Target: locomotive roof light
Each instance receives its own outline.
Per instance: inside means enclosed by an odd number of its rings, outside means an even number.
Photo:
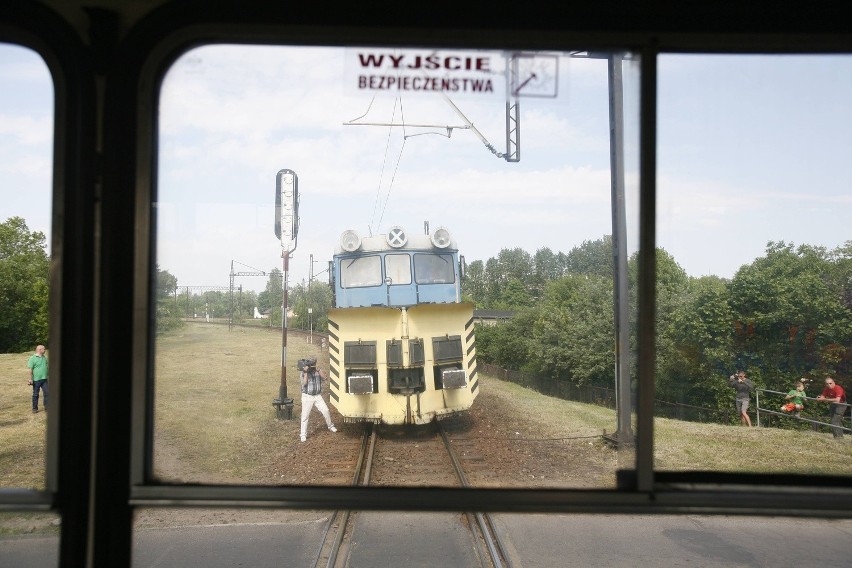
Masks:
[[[386,237],[387,244],[394,248],[404,247],[408,240],[405,230],[399,226],[392,226]]]
[[[340,245],[343,250],[347,252],[353,252],[359,249],[361,245],[361,237],[353,230],[345,230],[340,237]]]
[[[431,240],[435,247],[443,249],[448,247],[451,242],[451,236],[449,231],[444,227],[438,227],[431,235]]]

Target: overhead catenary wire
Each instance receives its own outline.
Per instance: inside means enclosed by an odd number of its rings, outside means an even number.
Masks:
[[[436,134],[450,138],[454,128],[461,128],[471,130],[491,153],[501,159],[507,155],[498,151],[444,92],[440,92],[445,101],[464,122],[464,127],[445,125],[446,133],[432,132],[413,134],[409,136],[406,131],[406,126],[419,127],[435,127],[435,125],[407,125],[405,119],[401,97],[396,97],[390,123],[359,123],[363,125],[388,126],[388,131],[384,155],[371,217],[368,227],[368,231],[371,235],[379,230],[388,204],[407,139],[411,136],[417,136],[425,134]],[[382,185],[387,164],[391,141],[392,129],[400,125],[403,130],[402,142],[392,176],[390,180],[381,210],[378,222],[374,223],[382,191]],[[375,100],[375,95],[371,100],[365,112],[360,116],[345,123],[345,125],[359,125],[357,121],[365,117],[370,111]],[[400,123],[395,123],[397,106],[400,110]]]
[[[376,213],[381,193],[381,187],[384,176],[384,172],[387,161],[391,140],[392,128],[389,126],[387,137],[385,151],[374,203],[373,210],[369,225],[371,235],[372,233],[373,222],[375,219]],[[394,107],[392,112],[391,123],[395,120],[397,104],[401,101],[397,97],[394,102]],[[369,107],[367,111],[369,113]]]
[[[387,126],[388,132],[383,160],[372,213],[368,227],[368,232],[373,235],[374,227],[377,232],[382,222],[400,163],[407,139],[411,137],[429,134],[434,134],[450,138],[454,129],[463,129],[472,130],[488,150],[498,158],[504,158],[505,154],[498,151],[464,114],[446,94],[442,92],[441,95],[447,103],[464,122],[462,126],[452,125],[406,124],[401,98],[396,96],[390,122],[382,123],[362,123],[356,122],[369,114],[375,100],[374,96],[363,114],[343,124],[348,125]],[[381,196],[385,170],[387,165],[393,127],[403,127],[402,143],[395,166],[379,216],[379,221],[375,224],[378,207]],[[433,132],[407,134],[406,127],[419,128],[444,128],[447,133]],[[396,110],[399,105],[400,111],[400,122],[396,123]]]
[[[388,204],[400,163],[406,140],[404,111],[401,98],[397,97],[394,103],[394,107],[391,120],[389,127],[385,150],[373,211],[368,229],[371,234],[380,227]],[[379,220],[374,224],[376,217],[377,210],[382,191],[382,184],[384,177],[385,169],[387,165],[390,148],[393,123],[396,116],[397,107],[399,107],[400,117],[402,123],[403,131],[402,144],[399,151],[394,169],[390,179],[384,201],[379,216]]]
[[[258,272],[262,273],[262,275],[266,275],[267,271],[262,270],[246,264],[239,261],[233,260],[232,262],[234,263]]]
[[[407,137],[405,134],[405,127],[403,126],[403,132],[402,143],[390,182],[377,227],[381,226],[384,214],[386,210],[390,195],[401,160]],[[400,113],[401,119],[404,125],[405,120],[404,115],[401,98],[400,100]]]
[[[375,95],[374,95],[371,100],[365,112],[361,115],[343,124],[356,124],[356,121],[360,120],[360,119],[365,117],[370,111],[375,100]]]

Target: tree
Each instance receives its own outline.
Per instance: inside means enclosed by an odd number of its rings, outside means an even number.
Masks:
[[[613,288],[612,278],[596,275],[567,275],[559,280],[549,283],[545,291],[545,297],[534,326],[529,332],[538,354],[536,371],[551,377],[568,380],[577,385],[613,386],[615,362],[614,353],[615,344],[614,329]]]
[[[233,290],[233,313],[232,317],[234,322],[240,322],[246,318],[251,319],[254,315],[254,310],[258,305],[257,297],[258,295],[254,290],[244,290],[239,286]]]
[[[499,301],[502,291],[502,284],[500,276],[500,272],[497,259],[492,257],[486,261],[484,271],[484,301],[481,307],[487,309],[492,308]]]
[[[613,251],[612,236],[605,235],[600,239],[589,241],[585,241],[578,247],[574,247],[566,256],[565,272],[573,274],[592,274],[612,278],[613,272]]]
[[[281,307],[283,300],[283,273],[279,268],[274,268],[269,275],[265,290],[259,293],[257,298],[258,308],[262,313],[269,311],[271,315],[271,325],[280,325],[281,321]]]
[[[156,268],[157,296],[158,299],[173,297],[177,287],[177,278],[167,271],[160,269],[158,265]]]
[[[158,332],[162,332],[180,327],[182,323],[181,317],[182,311],[179,301],[176,295],[177,283],[177,278],[166,270],[161,270],[158,264],[155,268],[156,278],[156,328]]]
[[[526,307],[531,307],[533,303],[529,288],[519,278],[512,278],[506,282],[500,300],[495,303],[494,307],[503,310],[517,310]]]
[[[724,379],[734,370],[733,333],[734,313],[729,304],[728,282],[714,275],[690,280],[684,291],[682,301],[675,307],[670,315],[670,324],[661,333],[661,344],[666,346],[664,356],[659,358],[657,373],[657,393],[661,399],[717,408],[729,407],[731,403],[731,390]]]
[[[0,225],[0,315],[0,352],[20,352],[31,349],[38,344],[47,344],[49,332],[48,311],[49,283],[49,258],[46,251],[46,238],[42,232],[29,230],[24,219],[20,217],[12,217]]]
[[[824,248],[804,245],[797,247],[782,241],[768,243],[765,256],[739,269],[731,283],[731,305],[735,312],[735,346],[744,366],[750,367],[752,375],[765,376],[767,388],[779,391],[799,377],[810,374],[836,373],[839,364],[848,356],[849,343],[852,339],[852,311],[845,305],[843,287],[832,276],[839,270],[838,265]]]
[[[515,314],[511,320],[491,326],[487,325],[478,325],[476,329],[476,346],[477,358],[484,362],[515,370],[533,370],[538,353],[532,347],[529,337],[537,317],[535,310],[523,310]]]
[[[828,278],[828,286],[839,297],[841,302],[850,313],[852,313],[852,239],[830,252],[829,258],[833,264],[834,269]],[[838,375],[845,377],[846,382],[843,386],[852,386],[852,347],[852,337],[844,345],[844,353],[836,367]]]
[[[485,265],[484,272],[483,292],[484,300],[479,307],[488,308],[505,307],[507,303],[504,295],[510,282],[517,280],[526,290],[525,296],[531,297],[534,287],[532,279],[533,269],[532,258],[530,254],[520,248],[513,249],[502,249],[496,258],[489,258]],[[514,284],[512,294],[517,298],[517,285]]]
[[[466,267],[465,276],[463,283],[463,296],[464,300],[474,303],[478,307],[484,307],[486,304],[486,287],[484,263],[480,260],[476,260]]]
[[[306,285],[301,284],[292,289],[288,297],[289,308],[293,313],[294,322],[291,326],[304,330],[308,330],[312,327],[314,331],[325,332],[328,327],[328,313],[332,303],[332,290],[329,285],[320,283],[310,283]]]
[[[559,262],[560,260],[558,255],[554,254],[550,248],[545,247],[537,250],[533,258],[533,271],[532,280],[533,288],[531,291],[531,296],[536,299],[541,298],[543,294],[547,282],[557,279],[562,276],[562,269]]]

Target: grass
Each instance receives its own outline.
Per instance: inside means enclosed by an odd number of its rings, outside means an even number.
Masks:
[[[486,388],[498,397],[509,399],[516,412],[526,420],[535,423],[537,429],[553,437],[568,436],[578,437],[600,435],[604,430],[611,432],[615,430],[615,411],[606,408],[542,395],[514,383],[491,377],[485,377]],[[565,417],[560,420],[554,420],[554,416]]]
[[[655,468],[662,470],[709,470],[729,472],[818,474],[825,475],[852,475],[852,446],[849,435],[841,440],[835,440],[830,433],[801,430],[785,430],[773,428],[752,428],[704,423],[683,422],[658,417],[655,421]]]
[[[298,432],[298,418],[277,422],[272,400],[278,397],[281,375],[281,330],[234,327],[230,332],[226,326],[192,323],[179,330],[160,337],[157,342],[155,390],[155,449],[154,472],[167,481],[230,483],[267,483],[268,466],[280,457],[281,446],[295,442]],[[287,395],[297,400],[299,395],[297,359],[315,355],[326,370],[318,336],[311,345],[301,335],[289,334],[287,349]]]
[[[707,423],[686,422],[665,418],[656,418],[654,422],[654,444],[655,468],[668,471],[712,471],[754,473],[776,473],[838,475],[852,475],[852,444],[848,435],[841,442],[834,439],[830,433],[807,430],[785,430],[773,428],[753,428]],[[514,408],[544,432],[553,437],[601,434],[605,430],[611,433],[616,429],[616,411],[604,407],[544,396],[516,384],[489,377],[482,388],[498,397],[510,400]],[[628,460],[619,459],[620,467],[631,467]],[[558,421],[553,417],[564,417]]]
[[[0,488],[24,488],[40,490],[45,489],[45,449],[47,413],[31,414],[32,387],[26,384],[30,376],[27,361],[32,352],[16,354],[0,354],[0,446]],[[39,407],[43,404],[40,396]]]
[[[47,413],[31,414],[32,387],[28,385],[29,371],[26,364],[31,352],[17,354],[0,354],[0,392],[4,393],[0,399],[0,488],[20,488],[44,490],[46,485],[45,474],[46,470],[45,449]],[[0,514],[0,536],[31,533],[58,534],[58,516],[54,513],[4,513]]]

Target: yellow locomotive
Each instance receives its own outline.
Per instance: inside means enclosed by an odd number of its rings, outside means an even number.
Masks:
[[[334,292],[334,306],[329,313],[329,344],[330,400],[347,422],[366,421],[389,424],[423,424],[469,409],[478,393],[475,341],[472,304],[461,301],[461,281],[464,263],[449,232],[443,227],[420,234],[410,234],[396,225],[385,234],[362,238],[352,230],[343,232],[329,270]]]

